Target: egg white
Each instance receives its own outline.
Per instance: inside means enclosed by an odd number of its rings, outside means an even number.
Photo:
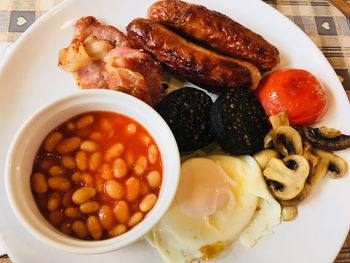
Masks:
[[[241,169],[241,181],[245,190],[259,198],[258,204],[258,208],[249,225],[241,232],[239,239],[244,246],[250,247],[254,246],[259,239],[263,236],[272,233],[272,229],[281,222],[281,205],[276,201],[268,190],[260,168],[256,161],[251,156],[246,155],[237,157],[227,156],[213,156],[214,159],[219,160],[223,168],[231,178],[237,172],[237,168]],[[238,166],[242,164],[237,159],[241,160],[246,165]]]
[[[197,258],[207,258],[213,256],[217,256],[226,249],[236,240],[240,238],[243,244],[250,246],[273,226],[279,222],[280,208],[278,204],[269,193],[259,167],[251,156],[234,157],[217,155],[206,158],[192,158],[182,163],[179,188],[175,199],[171,207],[160,221],[151,231],[147,239],[160,253],[166,262],[189,262]],[[208,252],[203,252],[203,248],[209,248],[211,255],[205,254]]]

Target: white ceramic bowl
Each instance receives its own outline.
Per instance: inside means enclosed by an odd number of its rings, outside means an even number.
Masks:
[[[6,172],[5,181],[8,199],[14,212],[19,220],[29,232],[42,241],[54,247],[73,253],[94,254],[106,252],[121,248],[139,239],[152,228],[166,211],[171,203],[176,192],[179,178],[180,161],[177,145],[172,133],[165,122],[156,111],[138,99],[120,92],[105,90],[85,90],[61,99],[41,109],[30,118],[17,133],[9,151],[6,162]],[[139,224],[122,235],[114,238],[100,241],[83,241],[65,235],[51,225],[41,214],[33,197],[30,185],[30,179],[34,159],[39,148],[45,137],[57,126],[74,116],[89,111],[109,111],[123,114],[137,121],[148,130],[155,140],[159,148],[163,167],[163,179],[159,196],[155,206]]]

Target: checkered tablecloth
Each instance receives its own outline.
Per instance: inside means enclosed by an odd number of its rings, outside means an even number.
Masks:
[[[274,7],[285,15],[303,30],[317,45],[329,61],[338,75],[350,100],[350,21],[345,18],[340,12],[325,0],[266,0],[264,1]],[[49,9],[63,0],[0,0],[0,64],[2,54],[5,49],[18,39],[22,32],[24,32],[35,20]],[[340,252],[335,262],[338,263],[350,263],[350,235],[349,235]],[[0,263],[7,263],[12,261],[5,255],[0,257]]]

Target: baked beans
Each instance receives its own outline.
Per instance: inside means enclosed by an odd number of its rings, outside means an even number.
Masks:
[[[154,206],[158,198],[162,179],[162,165],[158,147],[150,134],[137,122],[123,115],[109,112],[89,112],[77,116],[65,122],[49,133],[43,142],[36,156],[31,177],[31,186],[33,195],[41,212],[51,224],[65,234],[79,239],[90,240],[101,240],[121,235],[129,230],[142,221],[147,214]]]

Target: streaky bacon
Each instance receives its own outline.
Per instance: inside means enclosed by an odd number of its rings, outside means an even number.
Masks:
[[[120,31],[114,27],[110,25],[106,25],[102,24],[94,17],[90,16],[86,16],[81,18],[77,20],[74,26],[74,36],[82,42],[89,36],[94,36],[99,39],[108,41],[112,43],[118,47],[128,47],[129,45],[128,38]]]
[[[75,76],[79,86],[85,89],[100,88],[104,88],[106,85],[106,81],[105,81],[103,73],[105,65],[104,63],[100,61],[101,62],[94,62],[85,66],[82,67],[77,71]]]
[[[101,60],[94,58],[90,55],[93,62],[87,65],[82,65],[77,71],[73,72],[78,86],[83,89],[102,88],[116,90],[124,92],[134,96],[154,107],[166,95],[162,86],[163,78],[163,72],[160,63],[156,61],[149,55],[140,50],[131,47],[127,37],[121,31],[110,25],[105,25],[99,22],[95,17],[88,16],[78,19],[74,25],[74,37],[69,48],[74,51],[88,43],[91,48],[92,41],[107,41],[112,44],[112,48],[108,51],[102,50]],[[58,64],[63,68],[61,57]]]

